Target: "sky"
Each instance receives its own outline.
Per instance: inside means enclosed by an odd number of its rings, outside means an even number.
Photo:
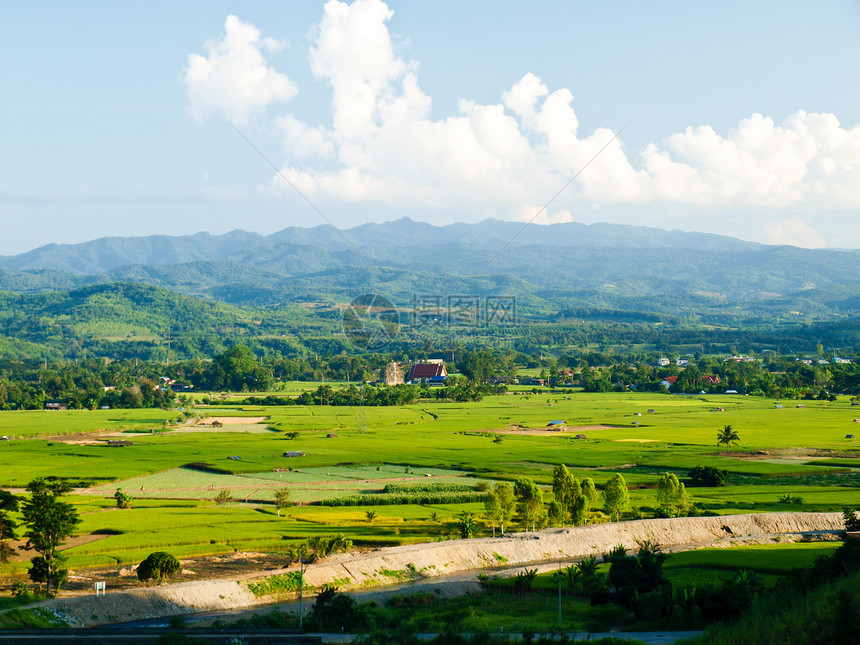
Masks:
[[[722,234],[765,243],[860,249],[860,3],[853,0],[811,2],[664,2],[488,1],[419,3],[400,0],[222,2],[218,0],[93,2],[37,2],[6,5],[0,30],[0,254],[16,254],[47,243],[75,243],[106,236],[176,235],[241,229],[267,234],[289,227],[331,223],[340,228],[407,217],[440,225],[494,218],[543,224],[570,221],[630,224]]]

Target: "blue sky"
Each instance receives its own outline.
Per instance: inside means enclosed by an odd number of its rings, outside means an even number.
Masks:
[[[0,25],[0,151],[0,217],[6,233],[0,240],[0,254],[16,253],[50,242],[77,242],[108,235],[220,233],[238,228],[267,233],[292,225],[313,226],[323,221],[232,128],[234,124],[339,227],[408,216],[440,224],[487,218],[553,221],[614,222],[720,233],[770,243],[860,248],[860,5],[855,2],[708,3],[574,2],[415,2],[360,0],[354,3],[272,2],[22,3],[8,7]],[[540,208],[608,142],[608,146],[544,212]]]

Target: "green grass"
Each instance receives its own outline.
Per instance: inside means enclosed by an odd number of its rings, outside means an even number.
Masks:
[[[799,543],[756,545],[718,549],[705,549],[672,554],[664,565],[664,571],[670,582],[677,586],[700,586],[709,582],[713,582],[720,578],[728,578],[738,569],[745,569],[762,576],[766,582],[770,582],[794,569],[811,567],[817,558],[830,555],[840,546],[842,542],[815,542],[811,543]]]
[[[549,392],[493,395],[477,403],[421,403],[392,408],[207,406],[193,412],[210,416],[265,416],[275,432],[227,432],[191,434],[170,431],[124,435],[135,444],[124,448],[66,443],[55,439],[88,432],[165,428],[164,421],[178,417],[178,411],[126,410],[0,413],[0,433],[19,438],[0,443],[1,486],[21,487],[38,476],[100,478],[101,485],[71,498],[85,512],[81,533],[110,529],[122,532],[69,550],[73,566],[136,563],[156,547],[189,556],[252,549],[276,551],[306,537],[341,532],[358,542],[391,544],[437,539],[451,532],[453,518],[463,510],[481,514],[482,504],[375,507],[379,517],[368,523],[361,506],[336,509],[297,506],[277,518],[271,505],[256,503],[216,506],[208,500],[224,487],[238,499],[267,501],[275,487],[288,486],[299,503],[384,488],[385,482],[410,483],[436,482],[468,483],[528,476],[548,487],[556,464],[565,462],[578,477],[591,476],[600,486],[616,471],[625,475],[635,507],[655,508],[658,476],[666,469],[682,476],[694,465],[711,465],[729,470],[730,487],[689,489],[691,500],[704,512],[724,514],[748,512],[838,510],[847,505],[860,506],[860,448],[847,439],[856,413],[845,396],[834,402],[804,401],[805,408],[774,408],[774,400],[737,396],[680,397],[652,394],[556,394]],[[502,443],[493,443],[494,431],[518,425],[539,429],[555,418],[565,419],[571,432],[533,435],[502,434]],[[741,445],[728,454],[716,446],[716,431],[730,423],[740,434]],[[111,510],[116,487],[138,498],[130,511]],[[205,462],[225,472],[213,474],[179,468],[189,462]],[[783,493],[804,498],[799,506],[778,503]],[[296,393],[317,383],[285,384],[285,391]],[[0,567],[0,572],[21,573],[22,564]],[[290,459],[281,455],[287,451],[302,450],[306,456]],[[808,456],[824,454],[830,458],[812,461]],[[286,432],[299,432],[298,439],[287,439]],[[581,431],[587,439],[573,439]]]
[[[730,578],[735,571],[745,569],[761,576],[766,583],[772,583],[793,569],[811,567],[818,557],[831,555],[842,543],[835,540],[832,542],[791,543],[741,546],[722,548],[710,548],[669,554],[663,566],[664,575],[676,587],[699,586],[725,578]],[[547,572],[535,576],[532,587],[535,592],[555,593],[558,587],[556,572]],[[513,590],[514,578],[508,577],[488,581],[491,588]],[[598,570],[604,572],[608,569],[608,565],[600,564]],[[566,591],[567,580],[565,576],[562,580],[562,589]]]

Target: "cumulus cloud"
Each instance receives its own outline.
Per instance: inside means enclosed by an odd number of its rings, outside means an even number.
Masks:
[[[283,173],[307,195],[324,200],[479,212],[520,219],[528,218],[578,172],[611,140],[609,144],[553,205],[559,211],[539,217],[543,221],[568,221],[570,210],[585,205],[678,204],[713,208],[790,207],[796,212],[821,208],[848,210],[860,205],[860,127],[844,128],[833,114],[795,113],[780,123],[755,113],[724,134],[707,125],[689,127],[632,153],[607,127],[581,133],[572,92],[566,88],[551,89],[535,74],[529,72],[500,94],[500,102],[486,105],[462,98],[455,113],[439,118],[432,117],[432,100],[419,86],[417,62],[402,58],[388,29],[393,12],[382,0],[356,0],[352,4],[329,0],[313,33],[308,57],[312,73],[331,90],[331,121],[322,125],[308,125],[288,113],[274,122],[284,145]],[[262,52],[275,44],[262,39],[258,30],[230,16],[222,38],[208,46],[208,57],[191,55],[186,77],[192,113],[223,112],[232,118],[243,118],[273,101],[289,98],[297,91],[288,79],[266,65]],[[801,220],[789,220],[767,230],[768,239],[781,243],[819,245],[822,237]],[[276,179],[277,190],[290,190]]]
[[[225,31],[222,37],[206,45],[207,55],[189,54],[184,79],[187,92],[189,114],[199,119],[215,113],[220,113],[236,124],[244,124],[256,112],[273,102],[290,99],[297,94],[298,88],[288,77],[267,66],[262,51],[272,52],[280,48],[281,44],[271,38],[262,39],[259,29],[230,14],[225,21]]]
[[[825,241],[822,235],[803,220],[795,219],[788,219],[775,222],[764,228],[763,232],[767,241],[773,244],[788,245],[812,249],[825,247]]]
[[[535,205],[521,205],[517,210],[514,216],[514,220],[542,225],[562,223],[568,223],[574,221],[574,215],[568,210],[564,209],[556,211],[551,211]]]

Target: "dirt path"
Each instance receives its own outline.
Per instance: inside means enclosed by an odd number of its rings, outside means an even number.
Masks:
[[[600,554],[619,544],[632,549],[640,542],[648,540],[662,545],[666,550],[770,541],[779,535],[782,542],[821,538],[842,531],[842,518],[840,513],[774,513],[714,517],[655,519],[510,534],[502,537],[427,543],[378,549],[365,554],[343,554],[307,567],[305,581],[317,588],[336,581],[342,589],[365,590],[383,594],[388,591],[376,587],[420,579],[423,585],[439,586],[448,575],[464,571],[468,576],[454,576],[449,580],[467,592],[475,588],[473,581],[476,571],[508,566],[544,563],[540,568],[554,568],[555,563]],[[296,567],[260,575],[179,583],[107,593],[104,597],[92,595],[60,598],[42,603],[74,626],[84,627],[174,615],[225,611],[262,606],[288,599],[275,596],[256,597],[247,587],[248,582],[291,571]]]

